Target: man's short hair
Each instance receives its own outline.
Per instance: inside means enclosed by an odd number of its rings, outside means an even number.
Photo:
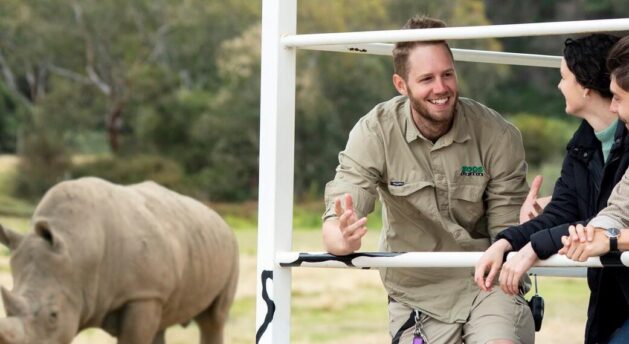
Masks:
[[[629,36],[625,36],[618,41],[610,51],[607,61],[607,67],[613,78],[614,77],[617,84],[625,91],[629,91]]]
[[[578,83],[583,87],[597,91],[601,96],[611,99],[612,95],[609,89],[610,85],[610,74],[606,67],[607,56],[610,50],[619,39],[618,37],[611,35],[598,33],[575,39],[568,38],[564,44],[563,56],[566,62],[567,67],[575,76]]]
[[[449,46],[445,40],[436,40],[434,41],[422,41],[400,42],[396,43],[393,50],[394,72],[400,76],[405,80],[407,80],[408,74],[408,59],[409,53],[415,46],[423,44],[444,44],[447,48],[452,58],[452,53]],[[442,28],[446,27],[446,23],[438,19],[431,18],[423,15],[418,15],[409,19],[401,29],[415,29],[438,28]]]

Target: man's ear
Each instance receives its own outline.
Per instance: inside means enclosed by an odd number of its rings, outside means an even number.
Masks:
[[[406,96],[408,95],[408,93],[405,80],[399,75],[397,74],[393,74],[392,80],[394,86],[399,93]]]

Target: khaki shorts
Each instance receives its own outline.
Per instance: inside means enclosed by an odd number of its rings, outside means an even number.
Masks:
[[[463,342],[467,344],[484,344],[493,340],[507,339],[520,344],[529,344],[534,343],[535,337],[534,324],[531,312],[528,305],[522,296],[510,296],[503,293],[499,288],[495,288],[490,292],[481,291],[472,304],[472,309],[469,317],[465,323],[445,323],[423,314],[419,318],[428,344],[458,344]],[[389,306],[389,330],[394,344],[411,344],[413,339],[414,323],[413,309],[401,303],[390,299]]]

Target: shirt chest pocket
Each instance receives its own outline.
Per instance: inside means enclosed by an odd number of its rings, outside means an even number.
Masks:
[[[465,228],[469,230],[475,227],[477,223],[484,215],[486,208],[483,197],[485,189],[485,185],[467,184],[460,184],[453,187],[450,197],[450,209],[451,215],[457,223],[461,224]]]
[[[431,208],[434,203],[434,183],[431,181],[414,181],[416,182],[407,183],[403,185],[392,185],[391,183],[386,187],[390,198],[387,203],[389,207],[394,207],[403,212],[410,215],[417,216],[418,214],[418,209],[422,209]]]

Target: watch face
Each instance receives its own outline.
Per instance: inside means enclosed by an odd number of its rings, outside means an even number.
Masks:
[[[617,228],[608,228],[605,232],[605,234],[609,237],[618,237],[620,234],[620,230]]]

